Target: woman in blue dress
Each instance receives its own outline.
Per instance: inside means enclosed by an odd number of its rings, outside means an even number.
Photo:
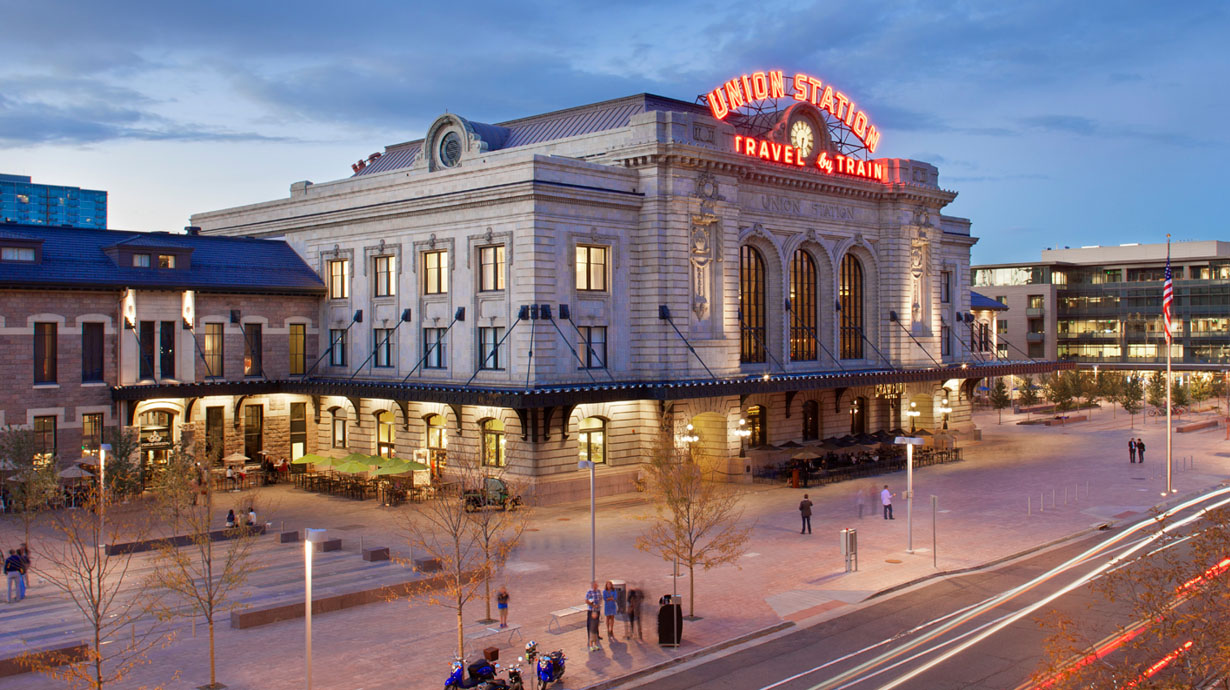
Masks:
[[[618,593],[611,581],[607,581],[603,591],[603,595],[604,615],[606,619],[606,627],[609,637],[612,641],[618,639],[614,637],[614,628],[615,616],[617,612],[617,597]]]

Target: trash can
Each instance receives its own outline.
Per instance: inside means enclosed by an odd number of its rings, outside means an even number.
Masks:
[[[681,602],[677,596],[665,595],[662,600],[667,602],[661,605],[658,615],[658,637],[660,646],[668,646],[677,647],[681,644],[683,619]]]
[[[791,488],[799,488],[800,484],[800,471],[797,467],[791,470]]]
[[[620,580],[610,580],[617,593],[616,597],[617,611],[618,613],[622,614],[626,611],[627,595],[627,585],[626,581]]]

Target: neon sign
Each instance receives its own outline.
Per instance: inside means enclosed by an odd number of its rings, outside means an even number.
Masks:
[[[806,167],[806,159],[801,150],[791,144],[783,143],[736,134],[734,146],[737,153],[771,162],[800,167]],[[884,164],[872,161],[866,161],[838,154],[831,155],[826,151],[817,156],[814,165],[821,173],[846,175],[886,183]]]
[[[731,79],[707,94],[708,104],[715,118],[723,120],[734,110],[754,101],[776,98],[784,98],[788,93],[795,101],[808,102],[819,109],[827,111],[846,126],[864,145],[870,153],[874,153],[882,136],[877,128],[871,124],[867,115],[844,93],[814,77],[804,73],[796,73],[788,83],[781,70],[755,72]]]

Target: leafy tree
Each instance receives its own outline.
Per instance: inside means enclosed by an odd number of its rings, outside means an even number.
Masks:
[[[1110,403],[1112,408],[1112,415],[1114,415],[1116,405],[1122,396],[1123,388],[1125,384],[1125,375],[1121,372],[1116,372],[1098,371],[1096,383],[1100,397]]]
[[[130,496],[139,493],[143,487],[143,479],[139,453],[139,437],[134,429],[126,429],[117,425],[106,429],[103,442],[111,445],[111,449],[106,455],[106,474],[109,491],[116,496]]]
[[[1079,395],[1083,400],[1083,407],[1090,408],[1096,406],[1101,395],[1094,372],[1082,372],[1074,371],[1069,373],[1074,374],[1076,379],[1079,384]]]
[[[1172,383],[1171,396],[1171,402],[1176,407],[1188,407],[1191,403],[1190,392],[1188,386],[1176,381]]]
[[[1134,417],[1141,409],[1141,404],[1144,393],[1140,375],[1126,378],[1119,401],[1125,412],[1131,415],[1131,425],[1134,429]]]
[[[1213,388],[1212,377],[1203,374],[1199,374],[1192,377],[1190,385],[1190,394],[1191,398],[1194,403],[1199,403],[1209,399],[1213,394],[1212,390]]]
[[[27,427],[15,427],[9,426],[0,431],[0,461],[6,462],[5,483],[9,492],[10,508],[18,513],[23,525],[24,543],[29,544],[31,527],[40,514],[61,496],[56,459],[36,458],[36,444],[33,430]]]
[[[697,566],[705,570],[736,561],[745,552],[752,526],[741,524],[740,494],[729,484],[704,479],[701,463],[694,462],[687,452],[667,448],[658,450],[651,458],[648,466],[650,490],[654,496],[655,514],[648,529],[636,538],[636,547],[644,552],[660,555],[665,562],[678,562],[689,570],[689,616],[694,618],[695,572]]]
[[[998,411],[999,418],[998,423],[1002,424],[1002,410],[1011,404],[1010,396],[1002,377],[998,377],[992,388],[990,398],[993,409]]]
[[[1039,402],[1039,396],[1037,387],[1030,375],[1026,375],[1019,389],[1018,400],[1021,406],[1028,407],[1035,405]]]
[[[1166,406],[1166,390],[1164,373],[1156,372],[1150,377],[1147,390],[1147,401],[1149,405],[1160,411]]]
[[[1056,372],[1047,377],[1044,385],[1046,398],[1055,405],[1056,411],[1064,411],[1071,408],[1074,395],[1073,387],[1074,379],[1063,372]]]

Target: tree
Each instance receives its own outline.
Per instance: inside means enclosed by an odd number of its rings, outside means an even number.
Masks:
[[[154,585],[169,595],[157,610],[162,619],[202,616],[206,621],[209,645],[209,684],[205,688],[221,688],[216,675],[215,621],[239,604],[233,596],[248,580],[253,552],[260,531],[242,524],[228,531],[224,540],[216,542],[213,532],[214,517],[212,484],[191,455],[175,448],[153,484],[155,514],[178,535],[186,536],[187,544],[167,541],[159,543],[156,550],[156,566],[151,577]]]
[[[32,567],[46,583],[63,594],[85,621],[91,637],[86,641],[85,663],[67,654],[26,654],[21,659],[23,665],[73,687],[84,687],[99,690],[109,685],[122,684],[132,669],[148,662],[148,651],[169,641],[158,621],[146,617],[157,603],[159,594],[150,590],[131,591],[134,564],[132,551],[106,554],[101,545],[141,540],[149,536],[150,526],[146,505],[113,505],[109,492],[102,492],[95,483],[82,505],[72,510],[49,511],[43,523],[51,528],[54,536],[40,541],[32,550],[35,556]]]
[[[645,552],[659,555],[667,562],[678,562],[687,567],[689,575],[689,616],[694,618],[695,570],[698,566],[705,570],[736,561],[745,552],[752,526],[741,524],[740,494],[729,484],[705,480],[701,465],[693,461],[688,452],[665,449],[655,453],[648,464],[649,484],[655,509],[649,528],[636,539],[636,547]]]
[[[1088,408],[1092,415],[1092,408],[1096,406],[1100,397],[1100,390],[1097,383],[1096,375],[1092,372],[1082,372],[1072,371],[1078,383],[1079,396],[1083,399],[1082,407]]]
[[[1019,404],[1024,407],[1029,407],[1035,405],[1039,402],[1039,396],[1037,387],[1030,375],[1026,375],[1019,389],[1018,400]]]
[[[473,456],[450,454],[450,468],[457,476],[459,488],[444,492],[435,499],[420,504],[403,516],[402,529],[412,553],[421,558],[433,560],[437,563],[435,583],[427,582],[409,589],[411,594],[426,596],[427,604],[450,609],[456,616],[457,656],[464,656],[464,608],[489,578],[487,559],[474,520],[467,509],[463,488],[477,485],[485,476]],[[412,561],[404,564],[417,568],[416,564]]]
[[[468,513],[482,553],[482,571],[484,575],[484,596],[486,608],[485,619],[481,622],[493,622],[491,615],[491,581],[504,567],[513,550],[518,546],[526,528],[528,527],[531,511],[525,506],[510,506],[506,509],[480,508]],[[516,485],[508,480],[505,472],[497,472],[491,475],[504,481],[510,496],[519,496]]]
[[[61,495],[55,458],[36,458],[36,446],[34,433],[30,428],[9,426],[0,431],[0,459],[8,463],[6,483],[9,492],[10,508],[19,514],[23,527],[24,543],[30,544],[31,527],[41,512],[48,509]]]
[[[999,423],[1002,424],[1002,410],[1011,404],[1009,393],[1002,377],[998,377],[992,389],[990,398],[993,409],[997,410],[999,414]]]
[[[1045,394],[1047,399],[1054,404],[1057,411],[1062,411],[1070,409],[1074,395],[1071,377],[1065,375],[1066,372],[1056,372],[1048,376],[1045,382]]]
[[[1158,371],[1150,377],[1147,390],[1147,402],[1158,411],[1162,410],[1166,404],[1165,376]]]
[[[1140,376],[1135,376],[1126,378],[1119,401],[1125,412],[1131,415],[1131,425],[1134,429],[1134,415],[1141,410],[1141,404],[1143,397],[1143,387]]]
[[[1171,403],[1177,408],[1184,408],[1189,406],[1191,402],[1189,387],[1178,381],[1174,381],[1172,386],[1171,393]]]
[[[1124,375],[1120,372],[1114,372],[1098,371],[1096,384],[1100,396],[1111,404],[1113,416],[1115,412],[1115,407],[1122,396],[1122,391],[1125,384]]]
[[[1200,529],[1168,532],[1148,547],[1148,555],[1128,561],[1121,567],[1113,568],[1092,584],[1093,598],[1088,604],[1090,615],[1071,617],[1053,611],[1039,617],[1039,625],[1050,632],[1045,645],[1047,655],[1032,679],[1034,686],[1066,690],[1080,688],[1230,688],[1225,674],[1230,653],[1230,582],[1223,559],[1230,550],[1230,513],[1224,507],[1205,512]],[[1088,661],[1097,641],[1110,637],[1121,641],[1114,651]],[[1108,626],[1105,611],[1112,606],[1124,611],[1122,623]],[[1148,669],[1159,660],[1170,655],[1175,662],[1167,665],[1163,674],[1153,675]],[[1152,529],[1160,532],[1166,525],[1160,519]]]
[[[1200,403],[1212,397],[1213,393],[1213,385],[1211,375],[1197,374],[1192,377],[1190,385],[1190,394],[1191,398],[1194,403]]]
[[[144,479],[139,454],[139,436],[134,429],[127,429],[117,426],[106,429],[104,442],[112,447],[106,454],[108,490],[115,496],[120,497],[138,494],[143,489]]]

